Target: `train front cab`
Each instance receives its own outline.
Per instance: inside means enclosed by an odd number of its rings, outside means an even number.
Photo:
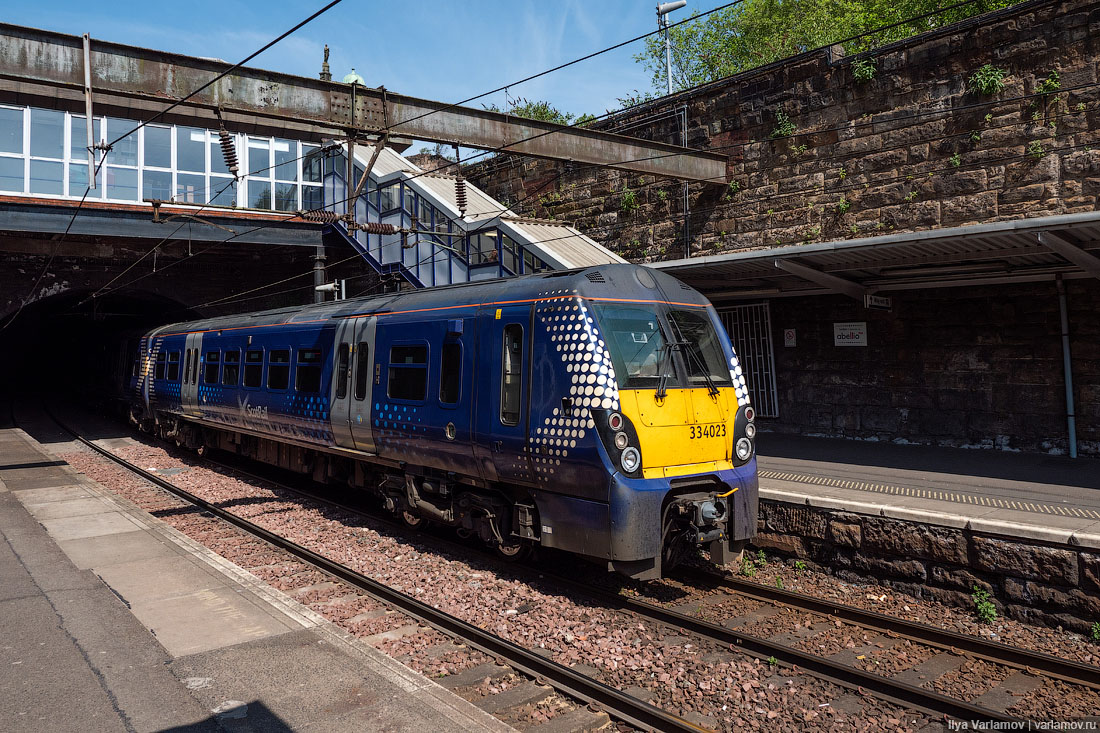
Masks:
[[[611,569],[642,579],[658,577],[699,548],[708,549],[715,563],[729,562],[756,533],[758,486],[755,452],[755,426],[744,375],[716,314],[710,305],[658,302],[621,302],[593,299],[587,301],[612,361],[618,384],[618,410],[594,410],[602,456],[611,472],[609,496]]]

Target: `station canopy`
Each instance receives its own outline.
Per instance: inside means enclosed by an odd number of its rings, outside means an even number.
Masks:
[[[806,296],[841,293],[872,304],[871,296],[906,290],[1053,281],[1057,279],[1100,278],[1100,212],[1078,213],[903,233],[857,239],[743,251],[655,263],[650,266],[664,270],[697,289],[716,302],[777,297]]]

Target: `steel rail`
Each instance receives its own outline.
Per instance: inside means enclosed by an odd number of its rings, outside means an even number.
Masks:
[[[607,605],[663,625],[680,629],[729,646],[731,650],[742,651],[765,659],[772,657],[861,694],[869,693],[880,699],[938,715],[945,715],[967,721],[1021,722],[1018,718],[872,673],[782,644],[729,629],[668,609],[604,590],[540,569],[544,579],[598,600]],[[356,514],[368,514],[362,509],[288,485],[283,481],[205,456],[206,460],[225,469],[266,482],[303,498]],[[442,544],[474,551],[478,550],[444,538],[432,537]],[[399,523],[368,516],[396,527]],[[719,576],[708,576],[708,583],[722,580]]]
[[[968,721],[1021,723],[1020,718],[901,682],[759,637],[734,630],[541,570],[545,579],[642,618],[728,645],[731,651],[741,651],[763,658],[773,658],[855,691],[926,712]],[[686,569],[677,573],[696,581],[723,586],[767,602],[784,604],[888,633],[896,633],[922,643],[1041,673],[1073,683],[1093,686],[1091,679],[1100,679],[1100,671],[1079,664],[1036,653],[868,611],[700,571]],[[283,481],[203,456],[206,460],[229,470],[264,481],[309,500],[316,501],[353,513],[364,514],[364,510],[287,485]],[[98,452],[168,490],[198,504],[209,504],[185,491],[85,440],[52,416],[59,425]],[[427,616],[422,617],[414,608],[425,605],[402,593],[380,586],[398,600],[381,599],[445,632],[466,639],[464,633],[434,624]],[[549,661],[494,635],[487,635],[498,642],[520,650],[540,664]],[[1054,671],[1047,672],[1054,663],[1086,674],[1084,679]],[[914,633],[928,631],[925,637],[910,637],[889,626],[896,624],[913,628]],[[555,678],[517,662],[512,666],[536,677]],[[252,524],[226,512],[227,520],[251,532]],[[1034,660],[1037,664],[1011,661],[993,652],[1016,652],[1018,659]],[[374,584],[372,580],[321,557],[323,561]],[[475,641],[472,645],[507,659],[495,646],[480,647]],[[436,609],[426,608],[464,626],[469,625]],[[601,683],[582,678],[620,696],[629,697]],[[583,677],[563,666],[552,662],[571,677]],[[294,544],[274,535],[273,545]],[[445,544],[467,548],[444,538],[434,538]],[[672,715],[689,730],[701,730]],[[404,599],[417,605],[410,610],[401,605]],[[612,713],[612,707],[594,696],[590,700],[604,705]],[[565,689],[570,695],[588,700],[583,694]],[[639,723],[615,712],[616,716],[635,724]],[[223,511],[211,505],[210,511],[220,515]],[[470,627],[481,634],[488,634],[475,627]],[[299,548],[313,557],[312,551]],[[797,602],[806,599],[804,607]]]
[[[773,588],[696,569],[676,570],[677,575],[700,585],[709,584],[766,602],[788,606],[902,637],[909,640],[1033,672],[1095,689],[1100,689],[1100,668],[1056,657],[1045,653],[1028,650],[937,627],[777,588]]]
[[[770,658],[813,673],[830,681],[855,690],[862,694],[870,693],[879,698],[926,712],[944,715],[964,721],[1026,724],[1022,719],[870,672],[820,656],[802,651],[791,646],[704,621],[660,606],[640,601],[605,590],[592,588],[566,578],[553,577],[554,582],[573,587],[605,603],[651,621],[678,628],[709,640],[728,644],[731,650],[744,651],[762,658]]]
[[[941,714],[969,721],[1020,722],[1018,718],[904,683],[761,638],[735,631],[670,610],[604,590],[540,569],[543,579],[596,599],[607,605],[666,626],[670,626],[728,645],[733,650],[746,652],[762,658],[774,657],[793,666],[812,672],[817,676],[863,694],[869,693],[880,699],[936,714]],[[278,479],[205,456],[207,460],[228,470],[266,482],[301,497],[356,514],[366,514],[363,509],[293,487]],[[432,537],[442,544],[466,550],[477,550],[444,538]],[[399,523],[369,515],[374,519],[397,527]],[[707,576],[711,583],[721,578]]]
[[[574,698],[599,706],[613,717],[646,730],[694,733],[708,733],[706,729],[586,676],[387,586],[227,511],[133,464],[88,440],[69,427],[47,409],[51,419],[81,443],[133,473],[195,506],[281,549],[452,637],[458,637],[471,646],[494,657]]]

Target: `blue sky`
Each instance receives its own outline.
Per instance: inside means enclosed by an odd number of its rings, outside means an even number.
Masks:
[[[323,45],[330,45],[332,73],[338,80],[354,66],[370,86],[384,85],[394,92],[447,102],[462,100],[656,28],[653,0],[451,0],[408,0],[400,4],[375,0],[346,0],[249,64],[287,73],[315,76],[320,69]],[[85,32],[103,40],[237,62],[325,4],[320,0],[305,3],[196,0],[170,3],[128,0],[30,3],[2,0],[3,21],[78,35]],[[648,73],[632,57],[643,48],[640,42],[510,90],[512,96],[546,100],[565,112],[601,114],[618,106],[616,98],[651,87]],[[705,11],[722,4],[720,0],[689,0],[689,6],[673,14],[674,21],[686,17],[691,10]],[[471,104],[505,103],[503,92]]]

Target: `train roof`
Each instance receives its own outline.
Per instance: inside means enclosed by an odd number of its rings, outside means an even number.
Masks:
[[[424,311],[538,300],[562,295],[623,300],[658,301],[705,307],[709,301],[694,289],[664,272],[633,264],[608,264],[573,270],[549,272],[512,278],[490,280],[353,298],[341,301],[296,306],[175,323],[158,329],[159,333],[201,331],[310,322],[376,314]]]

